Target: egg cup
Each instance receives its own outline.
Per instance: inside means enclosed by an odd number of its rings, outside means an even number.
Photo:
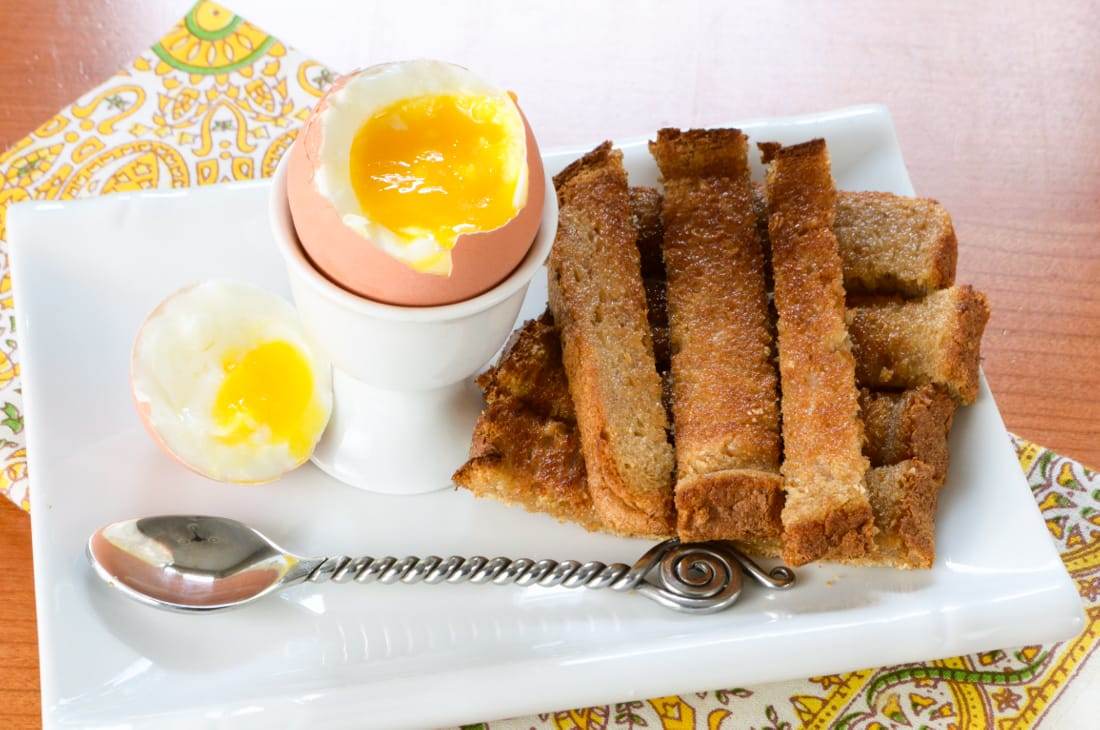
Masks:
[[[484,404],[472,377],[497,353],[514,327],[529,284],[547,258],[556,233],[558,208],[552,181],[547,174],[541,225],[523,261],[502,281],[478,296],[453,304],[423,307],[395,306],[372,301],[341,288],[316,269],[305,254],[293,225],[287,194],[288,156],[284,156],[274,175],[269,208],[270,226],[287,268],[291,290],[306,332],[333,362],[334,405],[331,420],[311,459],[323,470],[344,483],[370,491],[392,494],[417,494],[451,487],[451,475],[466,459],[474,423]]]

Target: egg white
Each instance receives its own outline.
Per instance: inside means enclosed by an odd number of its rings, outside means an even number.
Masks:
[[[228,353],[242,353],[270,341],[284,341],[299,349],[308,364],[313,377],[313,397],[324,413],[321,431],[332,410],[331,365],[320,356],[302,328],[295,309],[284,299],[252,285],[227,281],[208,281],[184,290],[166,299],[146,320],[134,345],[131,379],[134,398],[152,428],[175,457],[194,470],[218,480],[237,482],[268,482],[298,466],[303,460],[291,453],[288,444],[271,441],[268,429],[260,429],[245,443],[227,444],[216,438],[219,430],[213,415],[218,392],[225,378],[223,362]]]
[[[345,225],[391,256],[408,264],[424,261],[446,250],[431,234],[409,238],[367,218],[363,213],[353,187],[350,174],[349,155],[355,137],[364,122],[375,113],[403,99],[439,94],[474,95],[499,98],[505,101],[506,114],[512,117],[507,123],[517,136],[522,152],[521,172],[512,198],[517,212],[526,203],[528,184],[526,128],[517,106],[508,93],[481,80],[465,68],[448,63],[431,60],[412,60],[378,65],[353,74],[342,87],[329,95],[319,118],[322,129],[319,157],[315,162],[314,184],[318,192],[330,202]],[[429,273],[450,275],[451,257],[442,255]]]

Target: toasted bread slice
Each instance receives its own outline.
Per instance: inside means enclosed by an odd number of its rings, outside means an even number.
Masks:
[[[550,514],[559,520],[575,522],[590,530],[606,529],[593,508],[587,485],[584,462],[581,455],[575,423],[556,419],[528,408],[519,399],[505,398],[488,405],[477,420],[469,459],[453,476],[454,482],[481,497],[491,497],[510,504],[518,504],[530,511]]]
[[[943,476],[937,473],[935,468],[917,459],[911,459],[896,464],[870,469],[867,478],[867,486],[875,516],[877,529],[873,554],[867,560],[855,561],[861,564],[886,565],[898,568],[932,568],[935,552],[935,519],[939,492],[943,482]]]
[[[662,129],[650,147],[662,174],[665,190],[662,214],[670,337],[672,344],[672,380],[678,480],[675,488],[678,534],[684,541],[766,539],[778,537],[777,519],[783,506],[782,480],[778,472],[780,452],[778,403],[764,275],[765,264],[756,228],[745,136],[737,129],[689,130]]]
[[[550,308],[561,331],[565,371],[575,408],[593,503],[603,522],[620,530],[642,534],[662,534],[671,526],[673,453],[668,440],[668,420],[661,398],[661,383],[655,362],[626,175],[621,153],[605,143],[566,168],[554,178],[559,198],[559,225],[550,258],[548,279]]]
[[[793,566],[824,557],[858,558],[872,551],[875,528],[865,483],[868,461],[862,454],[863,432],[855,380],[855,365],[845,327],[845,296],[840,254],[832,228],[836,195],[825,141],[820,139],[793,146],[762,145],[767,169],[766,185],[777,322],[784,451],[783,472],[787,493],[783,514],[783,558]]]
[[[575,421],[575,414],[564,371],[561,366],[561,353],[560,334],[549,311],[537,319],[530,320],[512,334],[497,364],[478,377],[477,382],[484,394],[486,402],[490,405],[501,399],[519,399],[525,407],[558,420]]]
[[[979,385],[980,343],[990,312],[987,297],[967,284],[933,292],[921,300],[908,301],[897,298],[876,297],[853,301],[847,313],[848,328],[859,365],[857,375],[861,384],[871,388],[910,388],[929,383],[941,385],[961,404],[971,404],[977,396]]]
[[[861,391],[860,402],[866,433],[864,452],[873,467],[889,466],[910,459],[917,459],[929,465],[941,477],[946,474],[948,463],[948,437],[957,405],[952,397],[942,388],[931,384],[903,391],[872,391],[865,389]]]
[[[895,195],[890,193],[838,191],[833,231],[837,238],[844,274],[844,285],[848,294],[886,294],[919,297],[954,283],[957,258],[957,240],[949,214],[935,200]],[[754,203],[758,213],[765,251],[769,250],[765,193],[762,184],[754,185]]]
[[[897,293],[912,297],[918,297],[954,284],[957,255],[957,241],[950,216],[938,202],[930,199],[901,196],[882,192],[845,192],[838,195],[833,231],[837,237],[844,267],[845,287],[848,293]]]
[[[561,361],[559,333],[548,313],[538,319],[529,321],[512,336],[498,364],[477,378],[488,404],[475,425],[470,458],[453,476],[454,482],[476,494],[523,506],[530,511],[547,513],[559,519],[578,523],[591,530],[604,528],[594,510],[588,490],[584,462],[580,451],[573,406]]]

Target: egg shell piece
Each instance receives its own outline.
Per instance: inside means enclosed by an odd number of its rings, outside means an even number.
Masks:
[[[459,236],[452,252],[452,272],[450,276],[420,273],[389,255],[344,224],[334,206],[318,191],[314,181],[315,168],[312,162],[318,157],[323,135],[320,113],[325,108],[323,99],[291,147],[287,176],[287,192],[294,226],[303,249],[314,266],[334,283],[355,294],[381,303],[404,306],[436,306],[463,301],[485,292],[505,279],[526,256],[541,223],[546,182],[541,156],[531,128],[523,112],[519,110],[525,129],[528,172],[527,201],[514,218],[504,225],[491,231]]]

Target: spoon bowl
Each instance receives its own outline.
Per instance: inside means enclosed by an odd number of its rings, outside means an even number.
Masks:
[[[304,565],[301,558],[279,548],[260,533],[237,521],[225,518],[198,516],[159,516],[113,523],[94,532],[87,545],[88,556],[100,577],[130,597],[149,605],[183,611],[206,611],[236,607],[277,590],[287,584],[305,578],[312,566]]]

